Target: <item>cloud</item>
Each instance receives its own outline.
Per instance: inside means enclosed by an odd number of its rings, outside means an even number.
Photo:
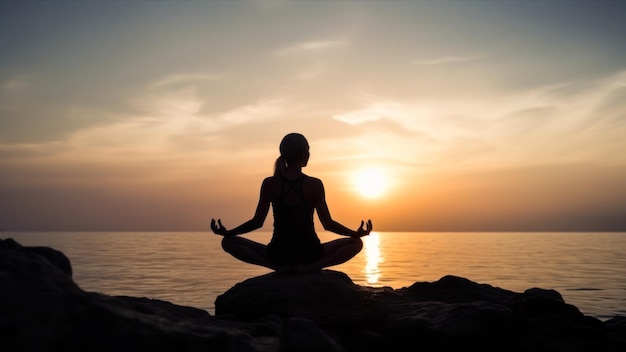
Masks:
[[[151,115],[156,118],[159,116],[169,116],[173,118],[183,118],[195,115],[199,112],[203,104],[203,100],[198,96],[196,87],[184,87],[183,88],[174,90],[165,90],[151,91],[140,97],[133,99],[133,105],[143,110],[146,114]]]
[[[332,48],[338,47],[344,45],[344,42],[340,41],[332,40],[328,40],[326,41],[311,41],[298,43],[278,50],[274,54],[280,56],[295,54],[304,53],[311,53],[323,51]]]
[[[182,85],[187,85],[200,83],[206,81],[214,81],[222,79],[219,75],[204,74],[182,73],[174,74],[168,75],[162,78],[157,80],[150,85],[153,88],[161,88]]]
[[[0,160],[16,160],[25,158],[40,157],[46,157],[54,155],[67,150],[67,144],[59,141],[52,141],[54,142],[32,143],[24,143],[4,144],[0,143]]]
[[[362,109],[342,114],[335,115],[334,118],[351,125],[355,125],[367,122],[385,119],[394,119],[399,113],[400,104],[394,103],[385,103],[381,102],[379,103],[375,103]]]
[[[619,72],[608,77],[588,82],[568,82],[536,87],[532,89],[507,93],[497,92],[488,96],[468,98],[456,96],[446,96],[439,99],[415,100],[394,100],[378,97],[369,97],[360,108],[336,114],[332,118],[353,126],[377,126],[386,121],[394,123],[417,137],[415,142],[407,142],[407,148],[432,153],[425,158],[439,165],[506,165],[561,162],[613,162],[626,163],[623,136],[626,131],[623,115],[626,110],[626,90],[620,84],[625,73]]]
[[[32,84],[31,80],[25,77],[14,77],[2,83],[2,90],[7,93],[18,93],[30,88]]]
[[[455,113],[454,109],[468,103],[458,101],[449,105],[446,103],[440,103],[433,101],[418,102],[404,101],[380,100],[378,101],[374,98],[369,98],[370,100],[364,108],[358,109],[353,111],[335,115],[332,117],[338,120],[351,125],[357,125],[369,122],[374,122],[384,120],[389,120],[400,126],[406,130],[417,132],[426,132],[430,135],[436,135],[453,137],[463,127],[456,125],[457,119],[453,117]]]
[[[202,108],[204,101],[198,92],[200,89],[205,87],[206,83],[221,80],[220,76],[211,74],[195,73],[177,73],[164,76],[146,85],[144,93],[137,97],[131,99],[131,104],[149,114],[154,114],[162,116],[188,116],[197,114]]]
[[[478,59],[483,57],[483,55],[479,55],[448,55],[431,59],[425,59],[417,60],[413,61],[413,64],[420,65],[440,65],[456,63],[460,63],[474,61]]]
[[[274,99],[260,100],[251,104],[235,108],[231,110],[208,117],[212,120],[219,121],[224,126],[241,124],[245,124],[249,122],[259,122],[270,119],[284,116],[288,109],[287,100],[278,98],[279,99]]]
[[[74,133],[68,140],[72,150],[90,151],[97,154],[118,155],[124,158],[174,153],[191,148],[198,151],[205,150],[213,145],[211,141],[219,132],[232,127],[250,125],[282,117],[291,109],[289,102],[282,99],[273,99],[261,100],[225,111],[209,115],[198,114],[201,100],[185,90],[168,96],[151,97],[150,103],[153,110],[143,115],[129,116],[111,123],[83,129]]]
[[[323,67],[321,65],[317,65],[306,69],[302,70],[296,73],[293,78],[296,80],[302,81],[307,80],[311,80],[317,78],[322,75],[324,71]]]
[[[25,100],[28,96],[33,87],[33,81],[31,78],[24,76],[18,76],[7,79],[4,82],[0,82],[0,109],[12,110],[14,111],[19,109],[24,105],[32,105],[32,102]],[[0,120],[8,118],[8,116],[2,116]],[[4,114],[8,114],[5,111]]]
[[[176,154],[181,151],[193,153],[193,151],[203,152],[216,145],[211,141],[223,130],[240,126],[246,127],[280,118],[297,112],[300,108],[287,99],[279,97],[261,97],[255,100],[241,102],[237,105],[215,109],[210,113],[203,110],[204,106],[211,97],[203,93],[213,82],[221,80],[219,76],[211,74],[181,73],[163,76],[145,84],[142,91],[128,99],[129,107],[126,111],[118,112],[91,106],[65,106],[63,118],[67,121],[83,121],[88,119],[94,123],[78,126],[53,142],[27,143],[3,143],[0,139],[0,156],[1,160],[23,159],[45,156],[59,160],[69,160],[70,156],[78,160],[105,160],[114,164],[118,160],[138,160],[156,158],[185,158]],[[7,86],[13,89],[20,86],[18,83],[5,82],[0,88]]]

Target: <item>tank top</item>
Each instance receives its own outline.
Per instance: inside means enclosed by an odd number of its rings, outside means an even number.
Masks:
[[[272,239],[270,245],[276,249],[284,255],[292,256],[297,255],[304,255],[317,250],[320,245],[320,241],[315,231],[313,222],[314,206],[308,203],[302,192],[302,184],[306,175],[294,180],[289,180],[281,177],[281,191],[278,199],[272,202],[274,221],[274,230]],[[294,193],[297,197],[291,196],[289,204],[285,202],[286,198]],[[297,201],[293,201],[294,197]]]

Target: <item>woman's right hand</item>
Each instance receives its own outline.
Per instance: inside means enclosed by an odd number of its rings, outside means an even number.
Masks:
[[[368,220],[366,224],[364,221],[361,221],[361,223],[359,227],[356,231],[357,236],[355,237],[361,237],[369,235],[373,228],[371,220]],[[364,225],[366,225],[365,229],[364,226]]]
[[[216,221],[217,220],[213,219],[211,221],[211,228],[212,230],[215,234],[225,236],[227,232],[227,229],[222,225],[221,220],[222,219],[218,219],[216,223]]]

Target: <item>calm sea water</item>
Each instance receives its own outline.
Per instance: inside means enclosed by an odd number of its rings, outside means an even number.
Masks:
[[[417,281],[434,281],[448,274],[518,292],[534,287],[558,290],[567,302],[576,306],[585,314],[604,320],[614,316],[626,314],[626,233],[416,233],[376,232],[366,237],[363,251],[349,262],[332,268],[347,273],[355,283],[374,287],[385,286],[396,288],[406,287]],[[69,257],[73,265],[75,282],[86,291],[96,291],[111,295],[125,295],[167,300],[177,304],[197,307],[213,313],[215,298],[235,284],[248,278],[268,273],[268,269],[239,262],[221,250],[220,237],[208,232],[131,232],[9,233],[0,233],[0,238],[13,238],[23,245],[48,246],[61,250]],[[269,241],[271,233],[257,232],[245,236],[263,242]],[[334,234],[322,232],[319,237],[324,241],[338,238]]]

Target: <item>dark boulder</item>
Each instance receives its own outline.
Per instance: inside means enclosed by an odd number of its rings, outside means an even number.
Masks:
[[[197,351],[255,351],[252,338],[238,329],[213,322],[217,320],[204,310],[179,306],[163,301],[129,297],[116,297],[82,291],[72,280],[69,260],[60,252],[50,249],[24,247],[11,240],[0,240],[0,351],[170,351],[174,350]]]
[[[594,351],[621,351],[626,345],[620,333],[624,328],[623,322],[616,319],[605,323],[595,318],[583,315],[575,306],[565,303],[560,294],[553,290],[534,288],[518,293],[484,284],[476,283],[462,277],[446,276],[435,282],[419,282],[401,289],[367,287],[356,285],[343,273],[330,270],[301,275],[281,275],[272,273],[246,280],[228,290],[216,299],[216,316],[252,323],[263,317],[275,316],[285,322],[296,318],[308,320],[319,341],[330,339],[347,351],[409,351],[427,349],[448,351],[474,349],[485,351],[588,351],[592,345]],[[288,331],[298,330],[291,325]],[[283,328],[283,337],[289,333]]]

